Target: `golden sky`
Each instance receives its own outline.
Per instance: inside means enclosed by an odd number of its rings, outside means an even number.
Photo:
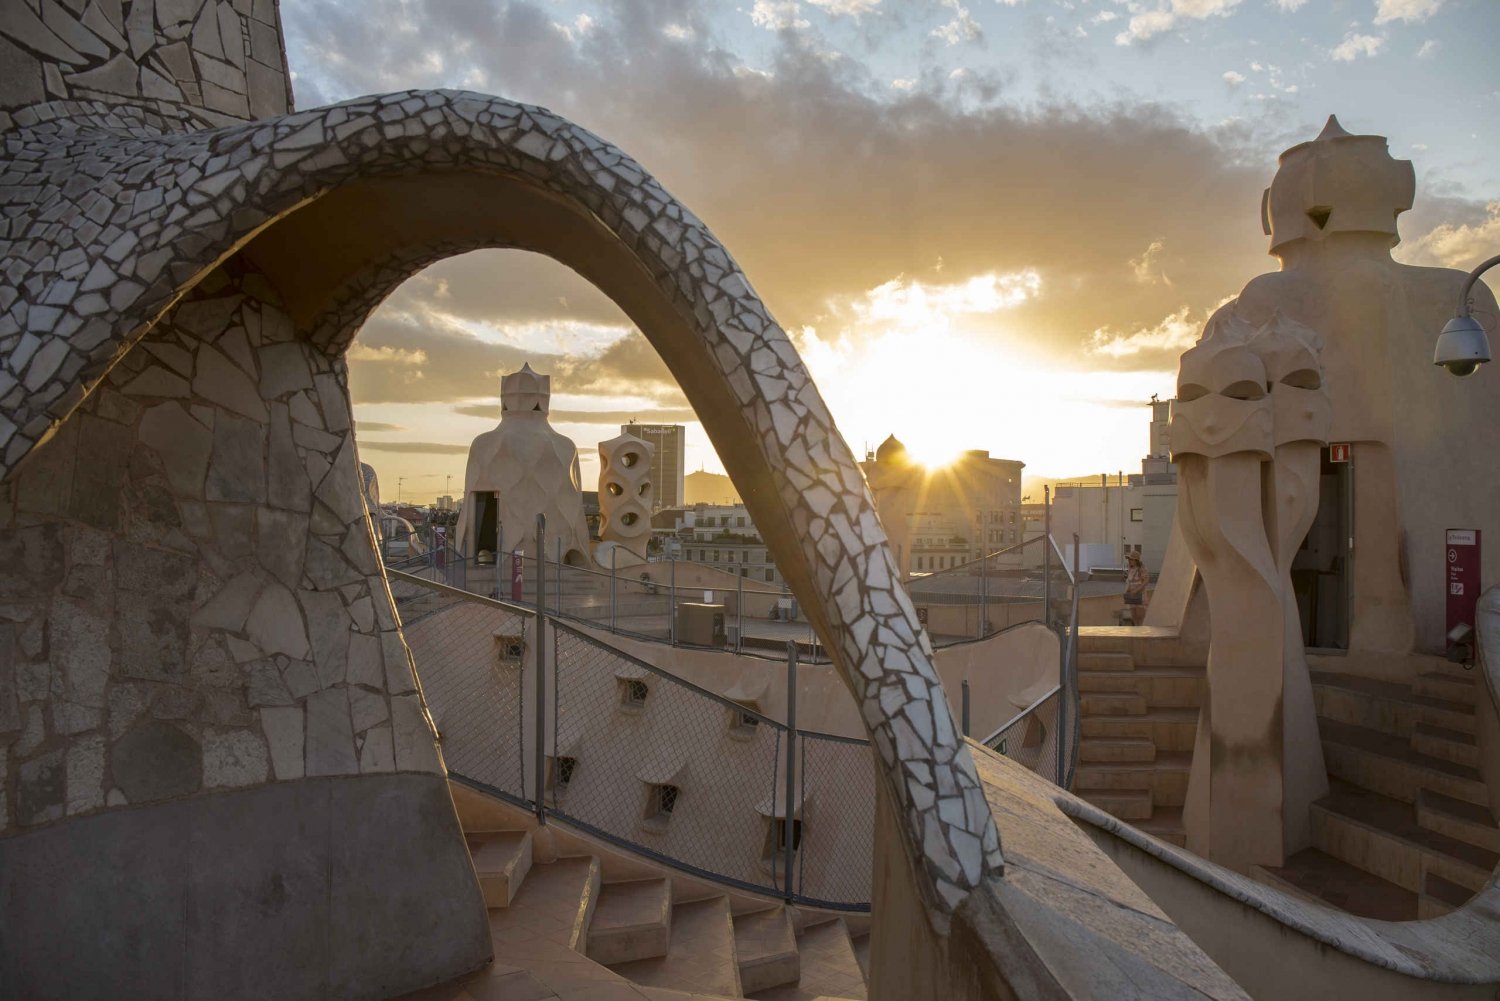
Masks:
[[[1140,0],[1013,0],[1009,2],[586,0],[312,0],[283,5],[299,107],[374,91],[433,85],[466,87],[546,105],[625,148],[716,232],[799,347],[844,435],[857,454],[893,433],[933,462],[967,447],[1025,461],[1031,475],[1064,476],[1140,469],[1152,393],[1171,395],[1178,353],[1193,342],[1209,313],[1257,273],[1275,268],[1259,226],[1260,196],[1281,149],[1315,135],[1331,111],[1352,131],[1381,133],[1418,168],[1418,205],[1403,218],[1400,260],[1468,267],[1500,247],[1500,144],[1477,125],[1500,109],[1500,77],[1484,39],[1500,36],[1500,3],[1433,0]],[[526,362],[553,376],[553,424],[581,446],[586,488],[597,477],[592,448],[627,418],[689,424],[689,468],[721,468],[676,387],[640,333],[598,292],[554,262],[512,251],[484,251],[441,262],[407,283],[374,315],[349,354],[362,457],[379,471],[385,496],[427,500],[461,482],[468,441],[495,423],[499,375]]]

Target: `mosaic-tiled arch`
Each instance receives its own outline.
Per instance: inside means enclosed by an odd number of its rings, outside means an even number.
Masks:
[[[339,355],[373,305],[402,279],[430,260],[473,246],[507,244],[550,252],[601,286],[633,316],[673,370],[794,584],[862,709],[932,917],[941,927],[970,890],[1003,871],[999,839],[970,757],[954,726],[923,635],[857,466],[792,345],[721,244],[641,167],[609,143],[543,109],[465,92],[403,92],[211,131],[161,135],[125,108],[57,103],[23,110],[5,139],[7,165],[0,200],[11,226],[1,247],[8,282],[1,290],[0,474],[8,474],[197,279],[232,254],[242,252],[274,272],[290,235],[335,246],[338,237],[309,224],[357,190],[384,192],[383,206],[401,204],[395,189],[435,191],[454,184],[506,192],[543,216],[577,225],[586,254],[551,248],[547,226],[507,237],[396,240],[377,254],[351,254],[342,272],[325,269],[307,289],[282,292],[302,336]]]

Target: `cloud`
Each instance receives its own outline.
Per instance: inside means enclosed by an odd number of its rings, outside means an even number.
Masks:
[[[361,453],[371,451],[407,454],[456,455],[468,455],[470,444],[441,443],[417,441],[370,441],[360,440],[357,447]]]
[[[1147,9],[1136,3],[1129,5],[1132,15],[1125,30],[1116,35],[1115,44],[1123,46],[1146,41],[1177,26],[1181,20],[1202,20],[1212,17],[1227,17],[1242,0],[1171,0],[1158,7]]]
[[[363,342],[352,344],[346,353],[346,358],[351,361],[360,362],[370,362],[408,367],[426,365],[427,359],[426,351],[390,346],[373,347]]]
[[[834,16],[846,16],[856,18],[874,11],[879,7],[881,0],[807,0],[812,5],[822,9]]]
[[[1445,0],[1378,0],[1374,22],[1377,26],[1397,21],[1412,23],[1423,21],[1435,14],[1444,6]]]
[[[1307,3],[1307,0],[1275,0],[1276,5],[1282,10],[1288,12],[1294,12],[1298,10]]]
[[[1428,39],[1423,42],[1416,54],[1417,58],[1422,59],[1426,59],[1435,55],[1441,49],[1441,43],[1434,39]]]
[[[962,4],[960,0],[941,0],[942,5],[953,12],[952,20],[932,30],[930,35],[943,41],[950,46],[981,40],[983,33],[982,28],[972,15],[969,9]]]
[[[1246,78],[1243,74],[1233,70],[1223,73],[1223,80],[1232,87],[1237,87],[1245,82]]]
[[[632,409],[594,410],[550,409],[549,420],[554,424],[568,423],[608,425],[622,425],[632,421],[644,423],[685,423],[697,421],[696,413],[690,407],[658,408],[645,407]],[[468,404],[455,407],[453,411],[459,415],[497,421],[501,418],[501,412],[498,404]]]
[[[766,29],[776,31],[805,29],[810,27],[810,22],[801,17],[800,4],[794,0],[755,0],[750,16],[753,24]]]
[[[399,432],[407,429],[402,426],[390,423],[373,421],[357,420],[356,425],[358,431],[364,433],[380,433]]]
[[[1496,247],[1500,245],[1500,201],[1493,201],[1484,206],[1483,216],[1466,223],[1441,223],[1417,239],[1403,243],[1400,249],[1400,258],[1407,263],[1439,266],[1468,270],[1494,253]]]
[[[1336,61],[1350,62],[1361,56],[1373,58],[1383,49],[1386,39],[1382,36],[1374,36],[1351,31],[1340,44],[1329,50],[1329,55]]]
[[[1190,306],[1184,306],[1152,326],[1123,333],[1110,327],[1097,328],[1089,337],[1088,350],[1095,354],[1117,359],[1131,358],[1144,354],[1168,355],[1175,356],[1194,344],[1199,337],[1207,317],[1198,318]]]
[[[1138,283],[1149,284],[1161,283],[1168,286],[1172,286],[1172,281],[1162,270],[1160,261],[1165,249],[1165,240],[1158,239],[1151,242],[1143,253],[1138,258],[1132,258],[1130,262],[1135,279]]]

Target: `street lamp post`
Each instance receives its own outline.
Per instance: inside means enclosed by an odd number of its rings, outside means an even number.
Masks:
[[[1484,272],[1500,263],[1500,255],[1484,261],[1469,274],[1460,292],[1458,309],[1455,317],[1446,324],[1437,341],[1434,353],[1434,364],[1444,368],[1457,377],[1469,376],[1491,358],[1488,340],[1483,328],[1471,314],[1470,297],[1473,287]]]

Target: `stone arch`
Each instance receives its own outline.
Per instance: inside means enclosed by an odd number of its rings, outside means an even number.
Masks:
[[[35,391],[7,409],[0,430],[7,473],[63,418],[166,311],[218,264],[239,253],[272,284],[300,338],[338,360],[367,314],[400,280],[439,257],[483,246],[514,246],[546,253],[578,271],[616,301],[657,348],[692,403],[790,582],[813,600],[807,610],[862,711],[920,892],[935,924],[943,928],[959,902],[1002,868],[999,839],[967,749],[957,733],[921,631],[857,466],[792,346],[721,243],[641,167],[610,144],[540,108],[462,92],[404,92],[209,132],[125,139],[123,112],[83,107],[73,119],[34,114],[8,142],[32,147],[51,170],[140,179],[116,192],[76,271],[81,295],[60,309],[32,309],[20,323],[42,345],[16,375]],[[25,249],[56,237],[44,222],[72,196],[54,184],[17,242]],[[25,254],[21,279],[76,280],[58,273],[61,255]]]

